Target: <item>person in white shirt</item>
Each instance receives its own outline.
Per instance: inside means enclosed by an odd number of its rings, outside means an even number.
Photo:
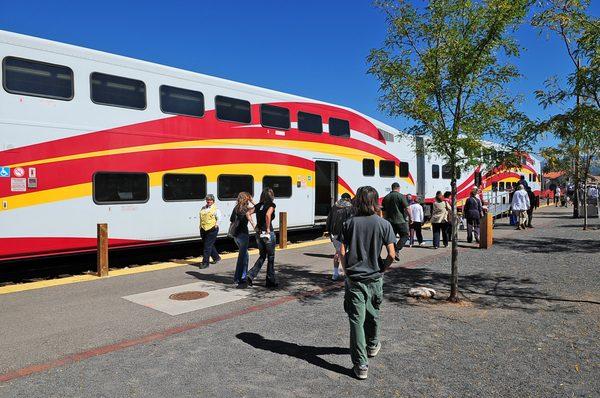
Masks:
[[[531,205],[527,191],[524,189],[523,185],[519,185],[517,191],[513,195],[512,205],[512,209],[515,214],[518,218],[518,225],[517,230],[526,229],[527,221],[527,211]]]
[[[557,186],[555,190],[554,197],[554,201],[555,207],[558,207],[558,205],[560,201],[561,191],[560,187]]]
[[[424,245],[422,233],[422,224],[424,220],[423,208],[417,199],[413,199],[411,203],[408,210],[410,217],[410,222],[409,226],[410,230],[410,246],[412,247],[414,244],[414,237],[416,233],[417,240],[420,246]]]
[[[588,203],[592,205],[596,205],[598,198],[598,190],[596,186],[589,186],[587,195],[588,197]]]

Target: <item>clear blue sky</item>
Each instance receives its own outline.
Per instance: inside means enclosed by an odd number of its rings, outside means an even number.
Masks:
[[[366,58],[370,49],[382,45],[386,29],[383,14],[368,0],[326,0],[178,1],[92,1],[34,0],[20,2],[0,0],[0,29],[36,36],[194,71],[348,106],[399,128],[407,125],[407,119],[389,117],[378,110],[378,82],[366,73]],[[517,35],[520,45],[525,47],[521,58],[515,61],[524,77],[510,86],[513,93],[524,96],[522,108],[532,119],[548,114],[538,106],[533,94],[534,90],[543,87],[544,80],[551,75],[565,75],[570,67],[560,42],[526,26]],[[591,13],[598,16],[600,8],[600,1],[592,1]],[[537,145],[553,144],[551,138]]]

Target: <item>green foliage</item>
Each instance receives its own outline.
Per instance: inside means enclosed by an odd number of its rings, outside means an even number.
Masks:
[[[380,104],[383,110],[394,116],[404,116],[415,122],[406,132],[415,135],[428,134],[428,149],[444,157],[457,171],[481,163],[482,154],[490,150],[481,140],[485,138],[499,137],[514,145],[519,140],[518,146],[521,151],[533,140],[526,131],[529,125],[527,118],[515,109],[516,99],[506,95],[505,84],[520,76],[515,67],[502,60],[519,54],[519,48],[511,35],[524,18],[528,9],[528,0],[431,0],[426,7],[416,7],[406,0],[376,2],[387,14],[388,32],[383,48],[372,50],[368,58],[369,72],[378,78],[382,94]],[[502,151],[506,155],[512,151]]]

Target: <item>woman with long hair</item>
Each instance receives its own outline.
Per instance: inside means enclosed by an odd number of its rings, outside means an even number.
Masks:
[[[234,278],[234,283],[237,283],[237,288],[247,288],[246,280],[249,260],[248,250],[249,242],[249,236],[248,223],[249,221],[254,229],[255,226],[252,217],[254,210],[252,196],[247,192],[240,192],[237,197],[237,201],[230,218],[230,222],[235,224],[233,230],[230,234],[233,236],[235,242],[239,249],[238,256]]]
[[[276,239],[272,224],[272,222],[275,217],[275,210],[276,206],[274,202],[274,194],[273,189],[266,187],[261,194],[259,203],[255,207],[257,221],[256,226],[256,240],[259,251],[259,257],[252,268],[248,273],[246,281],[251,286],[253,281],[260,271],[266,258],[267,261],[267,273],[265,286],[268,288],[274,288],[278,287],[278,283],[276,279],[274,265]]]

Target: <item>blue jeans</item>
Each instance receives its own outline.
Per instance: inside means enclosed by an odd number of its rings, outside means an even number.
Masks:
[[[245,281],[247,274],[249,258],[248,252],[249,240],[249,235],[246,233],[241,233],[234,237],[234,240],[239,249],[236,267],[234,278],[234,283],[241,283]]]
[[[201,230],[201,236],[203,240],[204,245],[203,246],[203,263],[208,264],[211,257],[215,261],[219,260],[220,257],[214,245],[216,241],[218,233],[218,227],[214,227],[214,228],[208,231]]]
[[[259,257],[252,268],[247,275],[252,279],[254,279],[260,271],[264,263],[265,259],[267,259],[267,281],[275,283],[276,281],[274,266],[275,249],[276,243],[275,233],[272,230],[270,233],[270,239],[268,243],[261,239],[257,233],[256,238],[257,244],[259,251]]]

